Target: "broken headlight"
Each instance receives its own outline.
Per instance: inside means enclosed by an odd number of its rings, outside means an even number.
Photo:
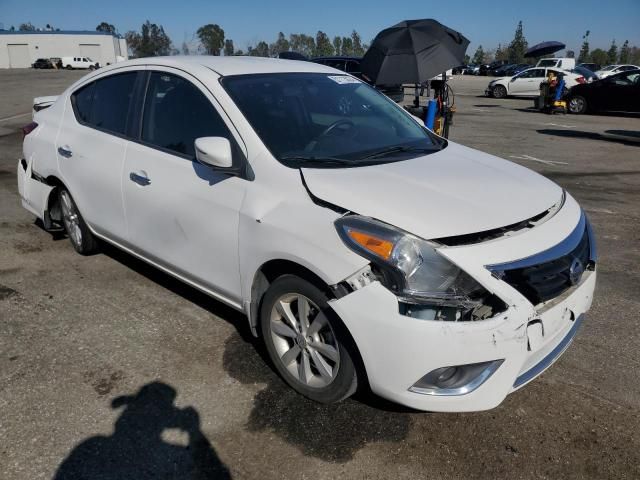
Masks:
[[[468,309],[473,309],[480,306],[483,298],[490,295],[485,289],[465,272],[437,252],[436,244],[424,240],[389,225],[370,218],[355,215],[343,217],[334,222],[340,237],[349,248],[370,260],[377,267],[383,284],[397,295],[400,301],[409,304],[421,304]]]

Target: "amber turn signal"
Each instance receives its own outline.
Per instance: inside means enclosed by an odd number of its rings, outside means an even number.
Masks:
[[[347,233],[351,239],[362,247],[374,254],[385,260],[389,259],[394,246],[392,242],[360,231],[349,229]]]

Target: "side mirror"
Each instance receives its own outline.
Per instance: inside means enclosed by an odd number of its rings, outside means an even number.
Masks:
[[[203,164],[218,168],[224,169],[232,167],[233,163],[231,145],[228,139],[223,137],[202,137],[196,139],[194,143],[196,156],[197,161]]]

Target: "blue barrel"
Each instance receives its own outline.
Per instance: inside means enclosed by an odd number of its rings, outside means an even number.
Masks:
[[[428,103],[427,116],[426,114],[425,126],[431,130],[434,128],[435,117],[437,109],[437,100],[431,99]]]

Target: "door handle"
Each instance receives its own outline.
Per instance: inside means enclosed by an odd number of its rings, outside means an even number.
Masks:
[[[142,186],[146,186],[150,184],[151,184],[151,180],[147,177],[146,172],[140,171],[142,172],[130,172],[129,176],[130,180]]]
[[[59,154],[60,155],[66,158],[68,158],[72,157],[72,152],[69,146],[67,145],[63,145],[65,146],[59,146],[57,150]]]

